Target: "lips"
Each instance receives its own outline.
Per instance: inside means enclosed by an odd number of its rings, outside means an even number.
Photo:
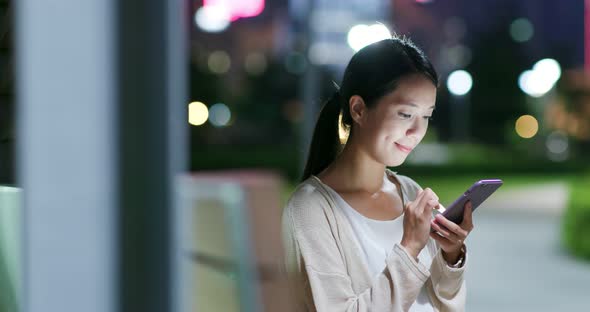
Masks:
[[[395,143],[395,146],[402,151],[406,153],[410,153],[412,150],[412,148],[398,143]]]

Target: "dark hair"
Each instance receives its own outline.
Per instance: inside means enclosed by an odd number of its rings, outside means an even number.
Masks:
[[[339,137],[339,117],[342,112],[342,123],[344,127],[350,129],[352,122],[348,101],[352,96],[357,95],[363,99],[368,108],[372,108],[379,99],[395,90],[399,80],[413,74],[421,74],[438,86],[438,76],[434,68],[424,53],[407,38],[394,37],[376,42],[361,49],[353,56],[345,70],[340,88],[324,105],[317,120],[302,180],[306,179],[321,172],[335,159],[341,149],[341,145]]]

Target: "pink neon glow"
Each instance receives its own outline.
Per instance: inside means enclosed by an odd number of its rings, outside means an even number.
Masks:
[[[234,21],[240,18],[254,17],[262,13],[264,9],[265,5],[265,0],[203,0],[203,6],[218,6],[222,7],[227,8],[230,14],[230,20]]]

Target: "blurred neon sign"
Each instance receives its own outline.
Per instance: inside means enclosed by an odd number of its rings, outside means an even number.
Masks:
[[[206,6],[221,8],[225,9],[229,13],[230,21],[234,21],[241,18],[245,18],[257,16],[263,12],[265,5],[265,0],[203,0],[203,7],[208,7]]]

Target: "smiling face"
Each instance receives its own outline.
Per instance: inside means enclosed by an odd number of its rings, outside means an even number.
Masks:
[[[354,139],[374,160],[387,166],[397,166],[402,164],[412,149],[420,143],[427,131],[429,120],[433,113],[436,97],[436,86],[429,80],[421,75],[415,74],[401,79],[394,91],[387,94],[379,99],[372,108],[367,109],[360,97],[356,96],[350,99],[350,108],[352,117],[354,121],[353,130]]]

